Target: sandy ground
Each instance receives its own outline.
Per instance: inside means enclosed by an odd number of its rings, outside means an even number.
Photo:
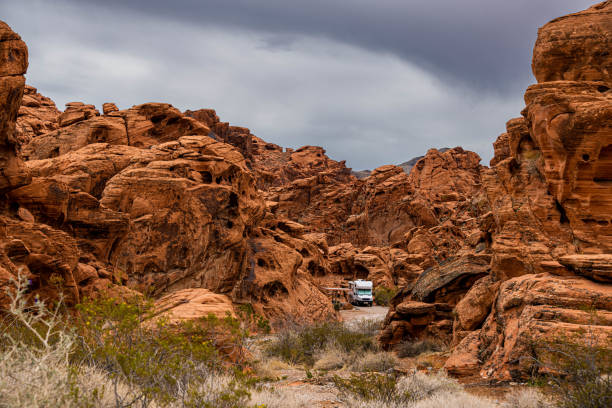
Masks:
[[[312,369],[314,377],[309,377],[303,367],[288,367],[278,371],[278,380],[268,384],[268,386],[278,390],[284,390],[289,391],[290,395],[300,395],[300,399],[308,401],[305,406],[316,408],[344,408],[345,406],[339,399],[338,390],[332,383],[331,376],[337,373],[332,371],[324,376]],[[350,325],[358,324],[359,320],[383,320],[388,312],[388,307],[375,306],[371,307],[356,307],[351,310],[342,310],[340,314],[344,322]],[[414,359],[401,359],[396,369],[403,372],[407,372],[415,369],[439,369],[445,361],[446,353],[433,353],[428,355],[424,355]],[[514,388],[509,386],[497,387],[492,387],[484,385],[471,384],[466,386],[466,391],[472,394],[499,401],[504,399],[504,394]],[[287,401],[288,407],[294,405]]]
[[[388,307],[378,306],[373,306],[371,307],[355,307],[351,310],[341,310],[340,313],[344,321],[349,321],[361,319],[366,319],[383,320],[388,312]]]

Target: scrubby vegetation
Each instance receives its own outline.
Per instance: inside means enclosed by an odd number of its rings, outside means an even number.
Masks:
[[[135,299],[129,303],[110,299],[80,304],[75,312],[66,312],[60,302],[49,307],[36,299],[27,299],[25,282],[21,281],[16,283],[16,290],[9,293],[11,304],[2,322],[0,334],[0,406],[15,407],[234,407],[246,406],[249,397],[248,381],[235,374],[239,368],[241,343],[244,335],[237,321],[229,317],[222,319],[210,316],[197,322],[173,325],[156,315],[150,303]]]
[[[535,359],[537,373],[534,383],[550,385],[558,401],[557,406],[564,408],[606,408],[612,406],[612,338],[600,338],[593,333],[587,332],[568,337],[562,336],[552,339],[539,339],[534,342],[534,354],[540,357]]]
[[[432,408],[436,407],[471,408],[492,408],[498,406],[494,402],[467,394],[457,382],[449,378],[442,372],[427,374],[416,372],[409,375],[402,376],[396,375],[384,375],[372,373],[364,375],[353,375],[349,378],[344,379],[337,376],[333,379],[336,385],[342,392],[341,398],[346,405],[352,408],[368,407],[373,408]]]
[[[241,304],[238,308],[238,313],[242,322],[250,329],[260,333],[269,334],[271,331],[271,326],[269,320],[260,315],[256,313],[251,303]]]
[[[10,295],[11,303],[0,324],[0,407],[92,408],[96,407],[181,408],[250,408],[311,407],[321,398],[312,384],[322,384],[332,398],[339,398],[346,407],[398,407],[423,408],[444,406],[478,408],[501,407],[508,408],[599,407],[610,406],[610,348],[588,344],[580,346],[567,341],[553,341],[545,345],[547,367],[552,374],[542,380],[559,395],[554,402],[547,401],[537,389],[531,388],[509,395],[506,402],[499,403],[468,394],[458,383],[440,372],[406,374],[396,370],[399,363],[394,354],[379,350],[375,337],[381,321],[353,321],[348,324],[326,323],[284,329],[267,340],[262,350],[265,356],[258,365],[245,350],[253,343],[245,329],[258,319],[243,323],[229,316],[222,319],[211,316],[190,323],[172,324],[156,311],[150,302],[139,299],[124,301],[109,299],[84,302],[68,312],[60,303],[49,305],[28,297],[21,281]],[[403,344],[399,352],[405,355],[417,355],[440,348],[440,344],[424,341]],[[296,373],[305,385],[298,390],[277,386],[287,372]]]
[[[378,286],[374,291],[374,300],[377,305],[384,306],[389,306],[392,298],[397,294],[397,290],[389,288],[382,286]]]
[[[326,322],[317,325],[287,328],[280,332],[275,339],[265,347],[265,353],[269,356],[275,356],[290,364],[304,364],[311,367],[316,363],[316,355],[327,349],[336,350],[344,354],[377,350],[378,346],[374,337],[366,331],[356,330],[337,322]]]
[[[506,401],[503,405],[504,408],[554,408],[554,405],[538,390],[532,387],[530,388],[524,388],[514,392],[509,393],[506,397]]]

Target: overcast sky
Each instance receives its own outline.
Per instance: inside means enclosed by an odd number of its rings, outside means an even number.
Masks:
[[[62,107],[69,101],[83,101],[100,107],[103,102],[115,102],[121,109],[149,101],[168,102],[181,109],[214,108],[222,120],[247,128],[267,141],[294,148],[309,144],[323,146],[332,158],[342,160],[357,170],[406,161],[432,147],[461,147],[478,152],[486,165],[492,154],[492,143],[503,130],[506,120],[520,115],[525,87],[534,82],[530,67],[531,54],[538,27],[555,17],[589,7],[594,1],[572,0],[143,0],[0,0],[0,16],[27,42],[30,54],[27,81]]]

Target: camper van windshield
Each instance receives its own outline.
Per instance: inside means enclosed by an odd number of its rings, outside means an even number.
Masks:
[[[361,295],[369,295],[371,294],[371,290],[369,289],[358,289],[358,294]]]

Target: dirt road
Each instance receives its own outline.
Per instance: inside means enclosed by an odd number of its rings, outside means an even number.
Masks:
[[[368,319],[369,320],[383,320],[388,312],[388,307],[378,306],[374,306],[370,307],[355,307],[351,310],[344,310],[340,311],[343,320],[346,322],[354,320]]]

